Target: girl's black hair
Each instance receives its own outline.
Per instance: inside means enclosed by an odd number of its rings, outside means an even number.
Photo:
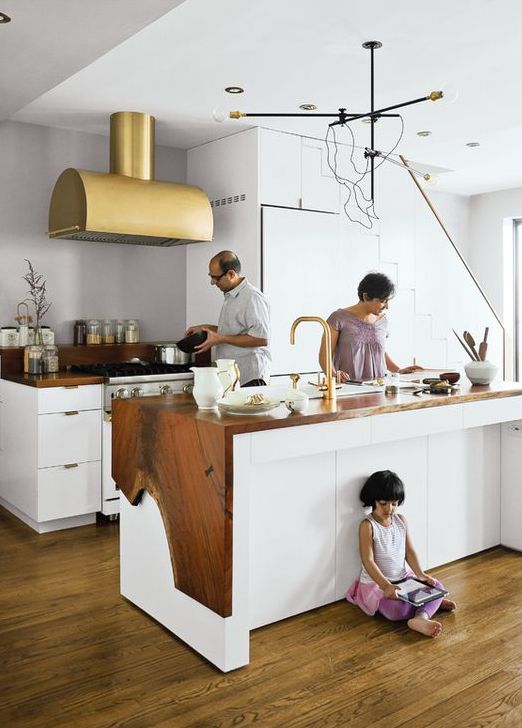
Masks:
[[[398,501],[399,505],[402,505],[405,499],[404,485],[402,481],[396,473],[388,470],[374,472],[367,480],[363,486],[360,493],[360,499],[365,507],[375,507],[377,501]]]
[[[394,284],[385,274],[374,272],[372,273],[368,273],[360,282],[358,286],[358,296],[360,301],[364,301],[364,293],[366,293],[369,300],[374,299],[387,300],[393,296],[395,292],[395,288]]]

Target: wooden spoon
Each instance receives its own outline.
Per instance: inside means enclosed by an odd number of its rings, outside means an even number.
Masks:
[[[489,331],[489,327],[486,327],[485,330],[483,340],[480,344],[478,353],[479,353],[480,360],[485,361],[487,353],[488,343],[487,345],[487,340]]]
[[[466,331],[464,331],[464,339],[474,356],[475,360],[480,361],[480,359],[478,354],[475,348],[475,341],[473,337],[470,332]]]
[[[466,353],[473,361],[474,357],[471,351],[464,341],[462,339],[453,328],[452,330],[461,345],[466,352]]]

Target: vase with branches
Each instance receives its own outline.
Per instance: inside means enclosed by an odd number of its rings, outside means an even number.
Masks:
[[[45,315],[48,311],[52,304],[47,301],[46,281],[41,274],[36,271],[31,261],[25,258],[29,270],[23,277],[29,287],[25,301],[29,302],[33,305],[35,314],[35,344],[42,344],[41,327],[41,323]]]

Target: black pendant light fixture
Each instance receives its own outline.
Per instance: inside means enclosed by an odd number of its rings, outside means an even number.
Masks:
[[[370,110],[363,113],[348,112],[347,107],[340,107],[336,113],[272,113],[266,112],[248,113],[240,111],[232,111],[228,113],[229,118],[236,119],[255,117],[285,117],[327,118],[334,119],[328,125],[325,141],[327,148],[327,158],[328,164],[337,182],[347,189],[348,193],[344,208],[349,219],[368,229],[373,228],[373,220],[378,219],[374,209],[374,196],[375,192],[374,177],[375,170],[386,161],[403,165],[390,157],[398,145],[403,135],[404,125],[401,114],[397,113],[399,109],[428,101],[435,101],[443,98],[443,91],[434,91],[414,99],[375,110],[374,65],[374,52],[382,46],[382,42],[374,40],[362,43],[362,47],[370,51]],[[401,129],[397,141],[389,151],[383,152],[375,149],[375,125],[379,119],[398,118],[401,124]],[[369,145],[363,149],[364,167],[359,170],[354,162],[355,138],[349,123],[362,119],[369,120]],[[348,145],[351,174],[346,176],[341,173],[339,163],[340,150],[336,135],[336,127],[346,128],[349,132],[350,138]],[[369,175],[370,196],[366,196],[361,186],[362,180]],[[360,213],[360,219],[351,218],[349,207],[351,203],[356,205]],[[428,175],[408,167],[413,172],[429,180]]]

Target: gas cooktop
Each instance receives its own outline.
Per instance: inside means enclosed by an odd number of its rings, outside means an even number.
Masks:
[[[190,365],[171,364],[159,363],[149,363],[141,361],[137,362],[94,363],[75,365],[71,366],[72,371],[102,376],[109,379],[120,378],[129,378],[159,375],[164,376],[190,372]]]

